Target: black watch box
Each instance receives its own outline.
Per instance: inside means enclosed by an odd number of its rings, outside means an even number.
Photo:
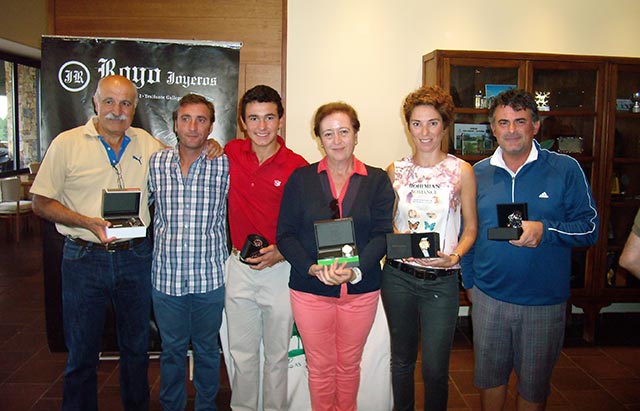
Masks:
[[[439,232],[428,232],[426,233],[389,233],[386,235],[387,249],[387,258],[392,259],[399,259],[412,257],[415,258],[438,258],[437,252],[440,248]]]
[[[496,204],[499,227],[489,228],[487,234],[489,240],[500,241],[518,240],[522,234],[522,221],[527,220],[528,218],[528,212],[527,203],[509,203],[505,204]]]
[[[269,246],[268,240],[262,236],[258,234],[252,234],[248,235],[241,251],[239,255],[239,260],[244,263],[250,265],[255,265],[255,263],[250,263],[245,259],[250,258],[255,258],[260,256],[260,249]]]

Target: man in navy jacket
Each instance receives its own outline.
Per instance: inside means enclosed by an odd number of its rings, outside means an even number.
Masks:
[[[472,318],[474,333],[475,366],[474,383],[480,389],[483,410],[501,410],[505,404],[509,375],[513,369],[518,377],[517,410],[543,410],[550,391],[551,374],[562,347],[565,323],[566,302],[570,295],[571,247],[591,246],[597,240],[599,220],[589,183],[578,162],[571,157],[542,149],[534,139],[540,128],[537,106],[531,94],[515,88],[497,95],[489,110],[489,121],[500,148],[490,157],[474,165],[478,187],[478,237],[473,248],[462,260],[463,283],[473,304]],[[527,203],[528,219],[522,222],[522,234],[518,240],[502,241],[488,240],[487,229],[499,226],[496,205],[503,203]]]

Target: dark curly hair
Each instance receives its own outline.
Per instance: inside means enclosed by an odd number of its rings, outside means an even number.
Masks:
[[[530,109],[533,122],[539,122],[539,115],[537,105],[533,96],[529,93],[521,89],[510,89],[502,92],[493,98],[489,107],[488,117],[491,123],[493,123],[495,111],[498,106],[509,106],[515,111]]]
[[[450,126],[453,121],[454,109],[454,104],[451,95],[438,86],[423,86],[408,95],[405,99],[403,105],[403,111],[407,125],[409,125],[411,115],[416,106],[425,105],[429,105],[434,107],[442,117],[443,123],[445,129]]]
[[[245,120],[246,108],[247,104],[254,102],[263,103],[275,103],[277,107],[278,118],[282,118],[284,114],[284,109],[280,95],[276,90],[266,85],[258,85],[245,92],[240,101],[240,116],[242,120]]]

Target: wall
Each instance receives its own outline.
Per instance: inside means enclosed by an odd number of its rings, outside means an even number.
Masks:
[[[245,45],[241,52],[241,90],[263,81],[281,90],[282,40],[282,15],[287,16],[286,98],[288,144],[313,162],[322,156],[310,131],[312,113],[322,103],[340,99],[350,102],[359,110],[362,126],[357,155],[367,162],[382,167],[411,151],[400,115],[400,105],[405,95],[420,85],[421,56],[435,49],[465,49],[640,56],[640,42],[636,33],[640,2],[636,0],[567,0],[563,1],[539,0],[527,9],[518,3],[501,0],[459,0],[454,3],[417,0],[406,0],[400,3],[387,0],[326,0],[322,2],[289,0],[285,11],[282,0],[253,1],[249,0],[187,0],[179,2],[165,0],[93,2],[85,0],[48,0],[50,28],[45,28],[47,0],[6,0],[0,15],[0,37],[39,48],[39,36],[48,32],[52,34],[243,41]]]
[[[59,35],[108,37],[234,41],[243,41],[240,57],[240,93],[256,84],[267,83],[280,91],[282,84],[281,78],[283,34],[283,0],[215,0],[211,1],[193,0],[172,1],[168,0],[149,0],[145,1],[115,0],[103,2],[72,0],[49,0],[50,33]]]
[[[40,41],[41,35],[46,33],[47,25],[47,15],[46,0],[3,0],[0,15],[0,38],[34,48],[40,49]]]
[[[421,84],[421,57],[434,49],[459,49],[631,56],[640,58],[640,41],[637,35],[637,19],[640,14],[640,1],[636,0],[540,0],[532,3],[510,2],[496,0],[441,2],[418,0],[393,1],[385,0],[327,0],[320,2],[288,0],[287,89],[287,144],[310,161],[318,160],[321,156],[311,130],[311,119],[315,109],[323,103],[336,100],[346,100],[358,110],[362,125],[356,155],[366,162],[381,167],[411,152],[400,111],[403,98]]]
[[[212,40],[223,41],[242,41],[240,85],[241,91],[256,84],[267,83],[280,90],[282,86],[283,46],[283,0],[184,0],[180,1],[164,0],[133,1],[129,0],[115,0],[108,2],[96,2],[84,0],[4,0],[0,17],[0,49],[36,57],[32,50],[24,50],[15,46],[23,45],[39,49],[42,35],[47,34],[79,36]]]

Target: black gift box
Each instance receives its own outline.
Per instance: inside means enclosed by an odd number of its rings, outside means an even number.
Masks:
[[[439,232],[429,232],[427,233],[404,233],[400,234],[390,233],[386,234],[387,246],[387,258],[392,259],[397,259],[413,257],[416,258],[438,258],[437,251],[440,251],[439,241]]]
[[[251,265],[255,265],[255,263],[250,263],[245,260],[248,258],[255,258],[260,256],[260,249],[268,246],[269,244],[268,240],[260,235],[256,234],[251,234],[247,236],[247,237],[239,256],[239,260],[244,263]]]
[[[528,219],[528,214],[527,203],[508,203],[506,204],[496,204],[499,227],[488,229],[488,239],[491,240],[502,241],[515,240],[519,239],[523,231],[521,227],[521,222]]]
[[[346,267],[359,266],[359,259],[355,242],[355,235],[352,217],[339,219],[323,220],[314,222],[314,226],[318,252],[317,263],[321,265],[330,265],[338,258],[338,264],[347,263]]]

